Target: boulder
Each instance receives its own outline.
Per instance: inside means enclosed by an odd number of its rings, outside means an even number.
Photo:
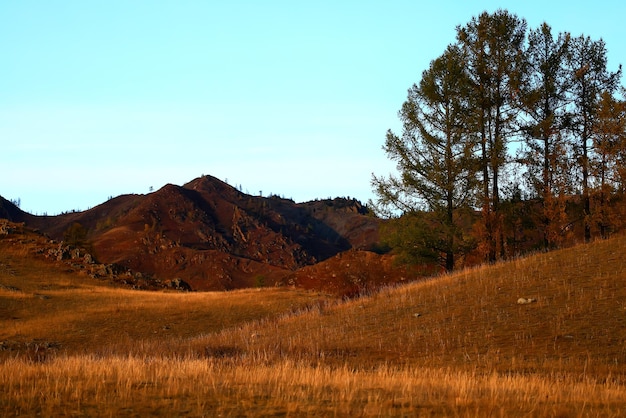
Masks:
[[[167,287],[173,289],[181,291],[191,291],[192,289],[190,285],[186,282],[183,280],[179,278],[175,278],[166,282]]]

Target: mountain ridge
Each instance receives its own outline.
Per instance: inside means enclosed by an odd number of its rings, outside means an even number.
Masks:
[[[76,243],[86,245],[100,263],[120,265],[131,271],[141,272],[162,280],[179,278],[190,284],[194,290],[222,290],[286,283],[285,278],[301,268],[318,264],[348,250],[372,251],[379,240],[378,228],[383,221],[373,216],[368,208],[355,199],[336,198],[299,203],[273,195],[266,197],[248,195],[212,176],[201,176],[181,186],[168,184],[154,192],[144,195],[130,194],[118,196],[87,210],[51,216],[37,216],[26,213],[5,199],[0,200],[0,216],[38,230],[55,240],[68,240],[67,232],[74,228],[84,233],[84,242]]]

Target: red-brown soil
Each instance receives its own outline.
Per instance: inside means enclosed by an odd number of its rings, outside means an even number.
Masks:
[[[352,297],[370,293],[382,287],[396,284],[405,283],[419,277],[437,272],[437,268],[424,266],[416,267],[409,267],[405,265],[398,265],[394,256],[377,254],[369,251],[355,250],[340,253],[335,256],[317,264],[301,268],[286,277],[281,283],[300,288],[320,290],[328,293],[345,297]]]
[[[40,217],[23,212],[6,200],[0,200],[0,216],[38,230],[55,240],[62,241],[71,226],[77,224],[87,233],[83,245],[99,263],[113,265],[163,281],[180,278],[196,290],[226,290],[246,287],[284,285],[323,289],[332,293],[353,295],[381,285],[410,279],[417,273],[395,268],[389,256],[381,256],[367,251],[376,247],[381,220],[375,217],[359,202],[353,199],[318,200],[299,204],[276,196],[265,197],[248,195],[213,177],[203,176],[182,186],[168,185],[149,195],[125,195],[114,198],[87,211]]]

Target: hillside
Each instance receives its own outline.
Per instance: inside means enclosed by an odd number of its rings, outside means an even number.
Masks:
[[[452,367],[486,372],[555,374],[570,373],[601,380],[609,375],[626,377],[626,259],[626,236],[613,239],[468,270],[390,289],[369,297],[288,319],[266,326],[255,326],[223,335],[200,338],[196,343],[201,346],[228,346],[253,355],[258,351],[278,357],[288,356],[309,362],[329,362],[333,364],[357,364],[361,367],[375,367],[379,364],[413,365],[419,367]],[[252,347],[248,340],[250,334],[260,335]],[[530,303],[519,303],[519,298],[530,299]]]
[[[403,284],[402,276],[395,280],[397,286],[378,292],[373,290],[391,279],[384,276],[385,270],[402,271],[383,262],[375,254],[349,251],[292,273],[281,291],[286,299],[301,294],[289,289],[295,287],[341,294],[364,277],[365,271],[370,270],[382,276],[381,281],[363,289],[372,295],[336,305],[325,295],[312,293],[308,303],[314,302],[317,308],[303,314],[288,317],[277,322],[254,324],[213,335],[201,336],[205,329],[189,330],[191,349],[231,350],[253,356],[263,352],[265,357],[293,357],[304,361],[355,362],[365,367],[380,363],[443,367],[450,364],[474,370],[522,371],[552,373],[562,370],[598,377],[608,373],[626,376],[626,278],[626,237],[620,236],[612,239],[492,265],[465,270],[451,275],[436,276],[424,281]],[[84,293],[79,289],[106,288],[114,294],[120,286],[137,289],[171,289],[167,282],[143,279],[123,270],[86,261],[84,253],[66,249],[23,226],[4,221],[0,226],[0,308],[5,334],[1,339],[24,338],[34,340],[54,338],[55,331],[45,336],[24,334],[17,325],[28,318],[49,317],[48,308],[60,313],[65,307],[54,305],[68,303]],[[120,330],[134,326],[132,318],[115,325]],[[82,303],[86,311],[98,298]],[[258,335],[253,346],[248,339],[251,334]],[[63,343],[64,348],[73,351],[71,344]],[[15,311],[10,307],[28,303]],[[520,304],[520,297],[531,302]],[[133,297],[145,298],[140,292]],[[32,309],[43,309],[26,315]],[[195,313],[184,314],[191,318]]]
[[[0,220],[0,361],[9,357],[22,354],[43,356],[56,353],[84,353],[107,352],[112,346],[129,348],[142,341],[158,342],[165,338],[193,337],[203,333],[215,332],[265,318],[277,316],[323,302],[327,297],[302,291],[272,288],[262,293],[255,289],[231,292],[180,292],[163,282],[137,278],[125,271],[91,274],[101,270],[103,266],[86,264],[84,257],[58,257],[58,245],[48,245],[45,238],[18,225]]]
[[[446,275],[401,285],[343,302],[315,292],[274,288],[220,292],[150,292],[118,288],[119,284],[104,278],[93,278],[76,268],[68,268],[67,260],[50,260],[30,251],[40,246],[40,235],[6,223],[0,234],[0,413],[15,415],[165,415],[196,416],[203,415],[378,416],[434,415],[439,416],[620,416],[626,406],[626,260],[626,236]],[[352,261],[345,254],[331,259],[337,267]]]
[[[38,217],[23,212],[6,200],[0,201],[0,215],[39,230],[57,241],[63,240],[68,230],[78,223],[86,235],[80,244],[88,248],[94,258],[104,264],[112,264],[162,280],[181,278],[195,290],[223,290],[276,284],[300,268],[318,263],[347,250],[367,250],[373,248],[378,239],[378,225],[382,221],[372,216],[357,200],[340,199],[315,201],[297,204],[293,201],[275,196],[265,197],[248,195],[211,176],[203,176],[182,186],[168,185],[148,195],[125,195],[114,198],[89,210],[53,216]]]

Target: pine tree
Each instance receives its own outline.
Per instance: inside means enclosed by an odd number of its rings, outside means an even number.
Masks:
[[[621,68],[616,72],[608,72],[607,67],[606,48],[603,40],[593,41],[585,35],[572,39],[568,63],[570,75],[572,80],[571,91],[572,104],[571,115],[574,152],[581,176],[581,187],[585,241],[590,241],[591,237],[591,162],[593,149],[590,142],[593,138],[595,126],[598,122],[597,109],[602,93],[607,92],[612,95],[616,90],[621,76]]]
[[[528,45],[525,51],[525,65],[522,82],[520,88],[519,101],[522,112],[520,123],[527,148],[522,152],[521,159],[525,163],[527,181],[531,191],[541,202],[540,224],[542,229],[544,248],[558,246],[562,237],[562,231],[568,221],[565,211],[566,196],[568,192],[569,176],[567,153],[565,141],[565,129],[569,82],[567,75],[566,61],[570,38],[569,34],[561,34],[554,40],[550,26],[544,23],[538,29],[529,31]]]
[[[616,195],[623,197],[626,184],[624,184],[626,172],[625,160],[626,154],[626,102],[616,98],[607,91],[601,94],[596,113],[597,121],[594,125],[593,139],[596,158],[592,166],[592,172],[597,180],[595,189],[592,197],[595,202],[596,209],[592,212],[592,217],[597,225],[602,238],[607,238],[611,227],[617,227],[623,224],[622,217],[618,206],[610,202],[611,197]]]
[[[403,123],[402,137],[388,131],[384,148],[389,158],[397,162],[400,177],[373,177],[372,183],[378,198],[377,210],[399,210],[406,216],[412,216],[416,221],[409,225],[414,225],[414,240],[405,240],[404,251],[412,251],[417,247],[430,250],[435,254],[442,254],[442,265],[449,271],[455,267],[455,254],[463,251],[465,243],[457,223],[460,218],[459,210],[470,207],[475,176],[475,166],[472,154],[473,144],[469,137],[466,122],[469,104],[467,100],[469,84],[464,69],[464,58],[460,49],[451,45],[441,57],[432,62],[429,69],[424,72],[419,85],[414,85],[409,91],[407,100],[398,114]],[[424,212],[429,212],[428,220],[424,218]],[[406,219],[402,233],[406,232]]]
[[[470,94],[473,112],[473,133],[477,135],[480,159],[482,189],[481,194],[484,229],[484,239],[488,260],[493,261],[505,255],[504,238],[500,215],[500,192],[501,172],[507,160],[507,145],[514,132],[517,113],[517,104],[514,98],[519,88],[523,65],[522,50],[526,32],[526,21],[503,10],[499,10],[493,14],[483,13],[477,18],[473,18],[466,26],[457,28],[458,43],[467,57],[467,69],[473,88]]]

